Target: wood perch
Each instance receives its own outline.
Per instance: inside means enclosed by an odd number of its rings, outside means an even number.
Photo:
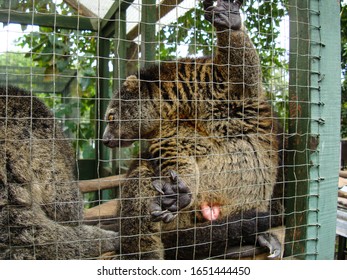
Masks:
[[[338,197],[338,206],[340,206],[344,208],[347,208],[347,198]]]
[[[347,199],[347,192],[346,192],[339,190],[338,193],[338,197],[345,198]]]
[[[339,177],[338,185],[339,187],[340,188],[346,185],[347,185],[347,179],[342,177]]]
[[[80,191],[83,193],[98,191],[102,190],[115,188],[120,186],[121,182],[125,180],[125,175],[114,175],[116,176],[111,176],[97,179],[87,180],[83,180],[78,182]]]
[[[339,171],[339,176],[343,178],[347,178],[347,171],[345,170],[341,171]]]
[[[118,217],[119,213],[118,214],[119,204],[119,200],[115,199],[109,201],[89,209],[84,210],[84,220],[87,221],[91,221],[100,222],[100,220],[104,220],[111,219],[117,217]]]

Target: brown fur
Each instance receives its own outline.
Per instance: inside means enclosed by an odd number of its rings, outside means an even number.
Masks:
[[[76,180],[74,154],[69,142],[64,137],[59,123],[55,122],[53,115],[41,101],[22,90],[12,87],[0,87],[0,259],[77,259],[94,258],[106,251],[113,251],[116,245],[117,233],[102,230],[96,227],[81,225],[83,218],[83,206]]]
[[[187,58],[172,62],[164,62],[141,71],[139,76],[130,76],[110,103],[106,115],[108,122],[104,135],[104,142],[110,147],[127,146],[137,139],[145,139],[149,140],[148,157],[134,162],[127,175],[128,180],[121,189],[121,249],[120,253],[122,258],[164,258],[164,245],[161,238],[167,232],[182,231],[208,225],[201,216],[200,205],[206,201],[209,205],[219,205],[221,210],[220,220],[226,219],[247,211],[254,211],[254,217],[260,212],[268,212],[276,179],[278,160],[277,126],[272,117],[272,108],[268,103],[262,90],[260,63],[258,55],[250,39],[243,28],[228,29],[217,27],[217,45],[214,57],[196,58]],[[165,181],[171,170],[175,170],[193,194],[190,205],[179,212],[175,220],[169,223],[153,223],[150,219],[152,201],[158,194],[151,184],[154,179],[161,178]]]

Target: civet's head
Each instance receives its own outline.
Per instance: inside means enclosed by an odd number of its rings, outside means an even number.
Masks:
[[[142,139],[147,139],[151,138],[151,133],[158,127],[159,119],[159,113],[156,109],[155,102],[149,93],[150,88],[147,83],[140,81],[135,75],[131,75],[126,79],[119,92],[115,93],[107,109],[105,118],[107,125],[103,135],[103,143],[110,148],[130,146],[134,141]]]

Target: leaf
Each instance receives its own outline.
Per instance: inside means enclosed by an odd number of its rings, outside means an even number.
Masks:
[[[87,89],[91,82],[91,79],[87,77],[82,77],[80,78],[79,79],[79,84],[81,87],[83,92],[84,91]]]
[[[56,62],[56,66],[59,72],[63,72],[64,70],[68,68],[69,64],[69,61],[66,59],[60,59],[55,61],[58,61]]]

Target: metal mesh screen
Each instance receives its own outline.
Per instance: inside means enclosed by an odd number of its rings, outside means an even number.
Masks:
[[[325,23],[320,17],[321,1],[189,1],[185,0],[87,1],[78,0],[30,1],[0,1],[0,86],[0,259],[212,259],[317,258],[319,250],[321,196],[325,192],[321,174],[320,137],[324,132],[324,102],[322,98],[322,27]]]

